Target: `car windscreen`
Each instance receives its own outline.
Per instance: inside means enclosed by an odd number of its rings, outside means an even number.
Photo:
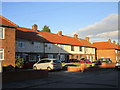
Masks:
[[[52,61],[50,60],[42,60],[37,63],[48,63]]]
[[[61,61],[59,60],[55,60],[52,62],[57,63],[61,63]]]

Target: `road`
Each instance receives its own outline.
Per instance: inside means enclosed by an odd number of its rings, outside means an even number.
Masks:
[[[49,72],[49,76],[46,78],[34,80],[23,81],[19,82],[15,82],[11,83],[3,84],[3,88],[27,88],[25,89],[30,88],[117,88],[119,83],[118,82],[118,73],[120,72],[113,69],[99,69],[97,70],[88,70],[84,72],[76,72],[60,71],[55,71]]]

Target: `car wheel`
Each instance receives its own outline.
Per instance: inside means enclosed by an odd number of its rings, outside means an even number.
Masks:
[[[35,70],[37,70],[37,67],[35,66],[32,68]]]
[[[53,70],[49,67],[47,67],[47,69],[48,71]]]

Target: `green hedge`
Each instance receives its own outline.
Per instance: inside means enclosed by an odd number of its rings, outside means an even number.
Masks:
[[[62,63],[62,66],[74,64],[73,65],[79,66],[83,63]],[[94,66],[96,65],[93,63],[86,63],[87,67]]]

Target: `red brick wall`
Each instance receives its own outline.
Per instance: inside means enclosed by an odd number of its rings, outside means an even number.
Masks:
[[[15,66],[15,29],[13,28],[5,28],[5,39],[2,40],[2,46],[4,49],[4,59],[2,63],[3,66],[7,66],[10,65]]]
[[[114,62],[116,62],[116,55],[118,54],[115,53],[115,49],[107,49],[105,50],[97,50],[97,59],[102,58],[100,57],[109,58]]]

